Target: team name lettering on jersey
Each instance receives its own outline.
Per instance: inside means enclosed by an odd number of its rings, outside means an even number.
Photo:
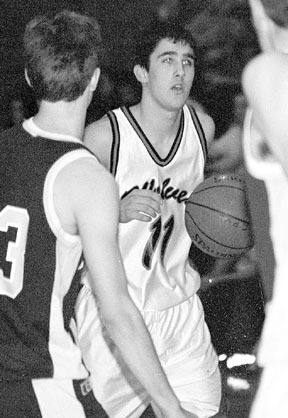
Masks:
[[[170,185],[171,180],[172,179],[168,178],[162,182],[162,185],[158,186],[156,186],[156,180],[154,179],[147,181],[143,184],[142,189],[146,189],[151,190],[157,193],[161,196],[163,200],[167,200],[172,198],[174,199],[179,203],[185,202],[187,200],[188,196],[188,192],[184,190],[180,191],[181,190]],[[124,197],[134,190],[140,188],[139,186],[135,186],[123,194],[122,198]]]

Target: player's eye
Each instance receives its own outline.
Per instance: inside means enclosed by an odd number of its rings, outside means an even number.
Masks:
[[[173,63],[171,62],[173,61],[171,57],[166,57],[163,61],[163,62],[171,64],[169,63]]]
[[[190,59],[185,59],[187,60],[183,60],[183,65],[192,66],[194,64],[194,60]]]

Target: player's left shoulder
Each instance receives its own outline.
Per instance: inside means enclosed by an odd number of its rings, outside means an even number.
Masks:
[[[74,189],[77,187],[83,190],[83,187],[89,187],[93,184],[101,183],[102,179],[111,176],[108,170],[101,164],[97,158],[87,153],[87,157],[79,158],[72,162],[63,169],[59,177],[64,184],[64,188],[68,183],[72,183]]]
[[[110,160],[111,150],[113,143],[113,134],[111,125],[109,119],[106,114],[104,117],[86,127],[84,135],[84,143],[99,159],[104,166],[108,169],[110,168]]]
[[[74,196],[76,201],[78,196],[83,196],[87,193],[88,197],[91,191],[98,187],[101,191],[101,187],[105,187],[105,180],[111,176],[109,172],[98,160],[98,159],[87,151],[87,156],[83,155],[83,156],[70,162],[61,168],[56,177],[54,187],[59,196],[66,196],[71,202]]]
[[[206,138],[207,144],[209,146],[213,140],[215,132],[215,124],[213,119],[210,115],[203,111],[198,109],[195,111],[200,122]]]
[[[75,213],[89,213],[89,208],[93,210],[96,201],[100,207],[104,201],[107,200],[106,196],[110,197],[111,193],[115,193],[117,188],[116,183],[113,177],[105,167],[95,158],[91,156],[90,158],[80,158],[70,163],[61,169],[56,178],[54,184],[54,204],[62,224],[70,227],[72,224],[72,231],[75,226],[74,218]]]

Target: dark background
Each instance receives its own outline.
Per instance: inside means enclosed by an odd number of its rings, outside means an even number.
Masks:
[[[254,55],[257,50],[257,44],[254,32],[251,26],[249,10],[247,0],[60,0],[0,0],[0,98],[0,127],[4,128],[9,125],[9,104],[12,99],[20,97],[24,101],[26,116],[34,112],[33,101],[33,96],[24,82],[22,52],[22,37],[26,23],[35,16],[50,11],[58,11],[64,8],[88,14],[96,17],[101,26],[102,37],[106,52],[101,65],[103,71],[109,75],[116,82],[132,78],[129,72],[129,62],[130,48],[137,29],[146,24],[155,16],[165,19],[169,17],[177,19],[191,29],[198,41],[200,46],[196,70],[197,75],[192,92],[195,98],[203,104],[215,120],[218,133],[225,130],[225,124],[229,122],[232,96],[239,88],[240,77],[243,67],[249,58]]]

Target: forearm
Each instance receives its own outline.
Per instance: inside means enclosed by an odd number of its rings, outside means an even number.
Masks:
[[[103,318],[106,326],[112,338],[119,349],[123,358],[136,377],[145,388],[154,402],[161,411],[163,417],[168,418],[177,417],[180,409],[179,402],[171,388],[159,361],[150,336],[147,330],[141,315],[133,303],[125,300],[125,310],[122,310],[114,316],[115,320],[111,320],[105,321],[105,317]]]
[[[123,264],[117,240],[118,217],[114,216],[114,225],[109,218],[109,205],[102,214],[101,223],[98,222],[94,232],[87,223],[83,222],[84,237],[83,242],[84,253],[89,273],[89,279],[92,290],[95,294],[104,324],[112,339],[118,347],[125,362],[162,412],[163,417],[168,418],[182,417],[181,408],[179,402],[171,388],[161,366],[153,345],[151,338],[147,330],[142,317],[129,295]],[[102,220],[108,217],[107,224]]]

